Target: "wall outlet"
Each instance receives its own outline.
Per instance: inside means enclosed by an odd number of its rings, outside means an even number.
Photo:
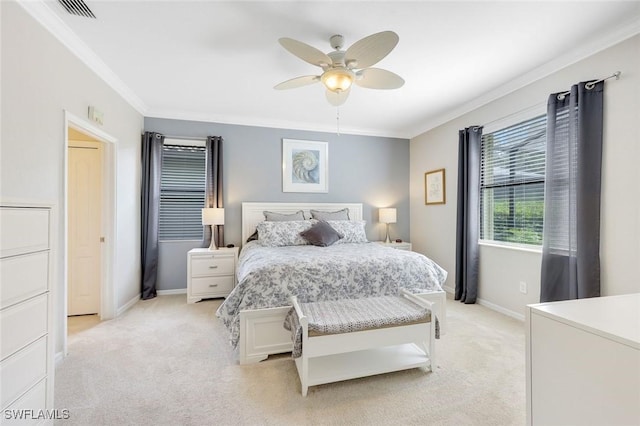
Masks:
[[[520,281],[519,286],[520,292],[524,294],[527,294],[527,283],[523,281]]]

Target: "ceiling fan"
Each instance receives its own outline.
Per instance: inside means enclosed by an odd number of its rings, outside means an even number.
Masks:
[[[292,54],[305,61],[322,69],[322,74],[297,77],[278,84],[274,88],[280,90],[296,88],[322,82],[326,89],[326,97],[330,104],[337,106],[343,105],[349,95],[352,84],[371,89],[397,89],[404,85],[404,80],[395,73],[380,68],[370,68],[389,54],[395,47],[400,39],[394,31],[383,31],[364,38],[358,41],[346,50],[342,50],[344,39],[342,35],[333,35],[330,39],[330,44],[335,50],[327,54],[305,43],[289,38],[280,38],[279,43]]]

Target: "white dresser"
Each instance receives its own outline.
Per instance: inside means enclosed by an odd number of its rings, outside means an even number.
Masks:
[[[193,249],[188,252],[187,281],[187,299],[188,303],[194,303],[207,298],[215,298],[226,297],[233,289],[236,283],[236,278],[235,274],[238,256],[238,247],[231,248],[220,248],[216,250],[210,250],[207,248],[199,248]]]
[[[526,361],[527,425],[609,425],[640,425],[640,293],[530,305],[526,308]]]
[[[50,207],[8,205],[3,202],[0,208],[0,357],[0,402],[2,409],[2,424],[36,424],[45,421],[37,414],[53,408],[53,378],[54,374],[53,351],[51,289],[52,285],[52,236],[51,232],[52,212]],[[29,420],[16,420],[12,414],[19,412]]]

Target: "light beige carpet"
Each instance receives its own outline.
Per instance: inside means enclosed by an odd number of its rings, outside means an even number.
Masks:
[[[471,425],[521,425],[525,423],[524,327],[522,323],[478,305],[467,305],[448,300],[448,332],[437,343],[439,366],[433,374],[416,369],[309,388],[308,398],[302,398],[295,364],[287,355],[278,355],[256,365],[239,366],[236,353],[230,349],[224,329],[214,315],[220,301],[214,300],[188,305],[183,294],[139,302],[130,310],[117,319],[104,322],[75,336],[69,347],[69,355],[55,370],[55,408],[70,410],[70,419],[58,423],[66,425]]]

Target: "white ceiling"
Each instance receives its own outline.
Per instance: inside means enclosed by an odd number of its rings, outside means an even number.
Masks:
[[[624,39],[640,31],[640,1],[559,2],[475,1],[466,2],[424,1],[401,2],[259,1],[139,1],[85,0],[98,19],[90,19],[67,14],[56,0],[46,0],[38,6],[23,0],[26,10],[37,10],[40,19],[145,116],[336,132],[336,108],[329,105],[319,84],[286,91],[273,90],[274,84],[300,75],[317,74],[319,69],[291,55],[276,42],[281,37],[291,37],[327,52],[332,50],[327,39],[334,34],[343,34],[346,48],[362,37],[385,30],[393,30],[401,37],[398,46],[377,65],[401,75],[407,83],[399,90],[383,91],[355,87],[340,113],[340,132],[403,137],[413,137],[443,122]]]

